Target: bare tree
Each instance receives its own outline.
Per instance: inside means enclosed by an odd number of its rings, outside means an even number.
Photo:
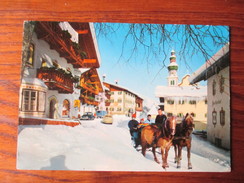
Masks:
[[[182,57],[187,67],[187,69],[191,70],[186,58],[190,58],[194,55],[200,53],[207,60],[213,55],[209,54],[213,48],[212,45],[217,47],[221,47],[230,41],[228,35],[229,27],[225,26],[197,25],[175,25],[153,24],[122,24],[100,23],[95,23],[95,27],[98,38],[101,36],[105,36],[108,40],[111,34],[116,34],[116,31],[122,28],[125,32],[124,40],[122,44],[122,49],[120,58],[125,56],[125,51],[128,46],[128,44],[133,45],[130,49],[130,53],[126,52],[127,58],[125,59],[128,63],[132,57],[138,54],[139,47],[143,49],[144,56],[146,63],[152,62],[152,57],[159,60],[163,63],[162,67],[166,66],[165,62],[167,57],[168,51],[167,49],[169,45],[175,45],[177,44],[180,48],[177,53],[178,55]],[[209,44],[210,41],[213,44]]]
[[[21,76],[21,81],[24,73],[24,71],[26,67],[27,61],[29,58],[29,48],[32,38],[35,26],[36,21],[25,21],[24,24],[24,29],[23,40],[22,55],[22,59]]]

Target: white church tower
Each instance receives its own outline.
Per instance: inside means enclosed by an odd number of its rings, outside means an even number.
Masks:
[[[170,64],[168,66],[169,76],[167,78],[168,82],[168,86],[178,86],[178,77],[177,72],[178,68],[178,64],[176,63],[176,59],[175,52],[173,49],[171,52],[170,60]]]

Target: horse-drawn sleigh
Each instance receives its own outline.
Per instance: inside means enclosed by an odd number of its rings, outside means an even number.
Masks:
[[[162,167],[165,168],[169,167],[168,163],[167,162],[168,152],[171,146],[173,145],[175,149],[175,161],[177,164],[177,168],[180,168],[180,164],[182,148],[186,146],[187,148],[188,165],[188,169],[191,169],[192,167],[190,159],[191,141],[191,134],[193,130],[194,125],[193,123],[193,119],[192,115],[187,113],[185,117],[180,124],[176,124],[176,117],[173,116],[168,118],[167,119],[162,127],[160,128],[156,125],[149,125],[145,127],[141,130],[141,136],[140,143],[142,147],[142,154],[145,156],[147,148],[152,147],[152,151],[154,156],[154,159],[158,164],[159,162],[156,156],[156,148],[160,148],[161,149],[162,159]]]

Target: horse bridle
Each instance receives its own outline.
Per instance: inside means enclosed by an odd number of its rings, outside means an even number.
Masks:
[[[188,132],[189,132],[190,129],[192,132],[193,129],[193,125],[190,126],[190,128],[187,124],[186,120],[184,118],[182,125],[183,123],[183,130],[182,130],[184,134],[184,135]]]

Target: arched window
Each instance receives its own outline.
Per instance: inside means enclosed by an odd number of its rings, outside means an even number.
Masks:
[[[222,106],[220,113],[220,122],[221,126],[224,126],[225,124],[225,110],[224,112],[223,108]]]
[[[225,80],[223,76],[221,74],[221,77],[219,81],[220,94],[221,93],[225,92],[224,91],[224,84]]]
[[[214,128],[217,123],[217,111],[216,113],[215,108],[212,113],[212,122],[214,126]]]
[[[212,89],[213,97],[216,93],[216,82],[217,81],[213,80]]]
[[[66,98],[63,102],[62,116],[65,117],[69,117],[70,109],[70,103]]]
[[[34,64],[34,44],[32,43],[30,43],[27,57],[27,65],[29,66],[33,66]]]

